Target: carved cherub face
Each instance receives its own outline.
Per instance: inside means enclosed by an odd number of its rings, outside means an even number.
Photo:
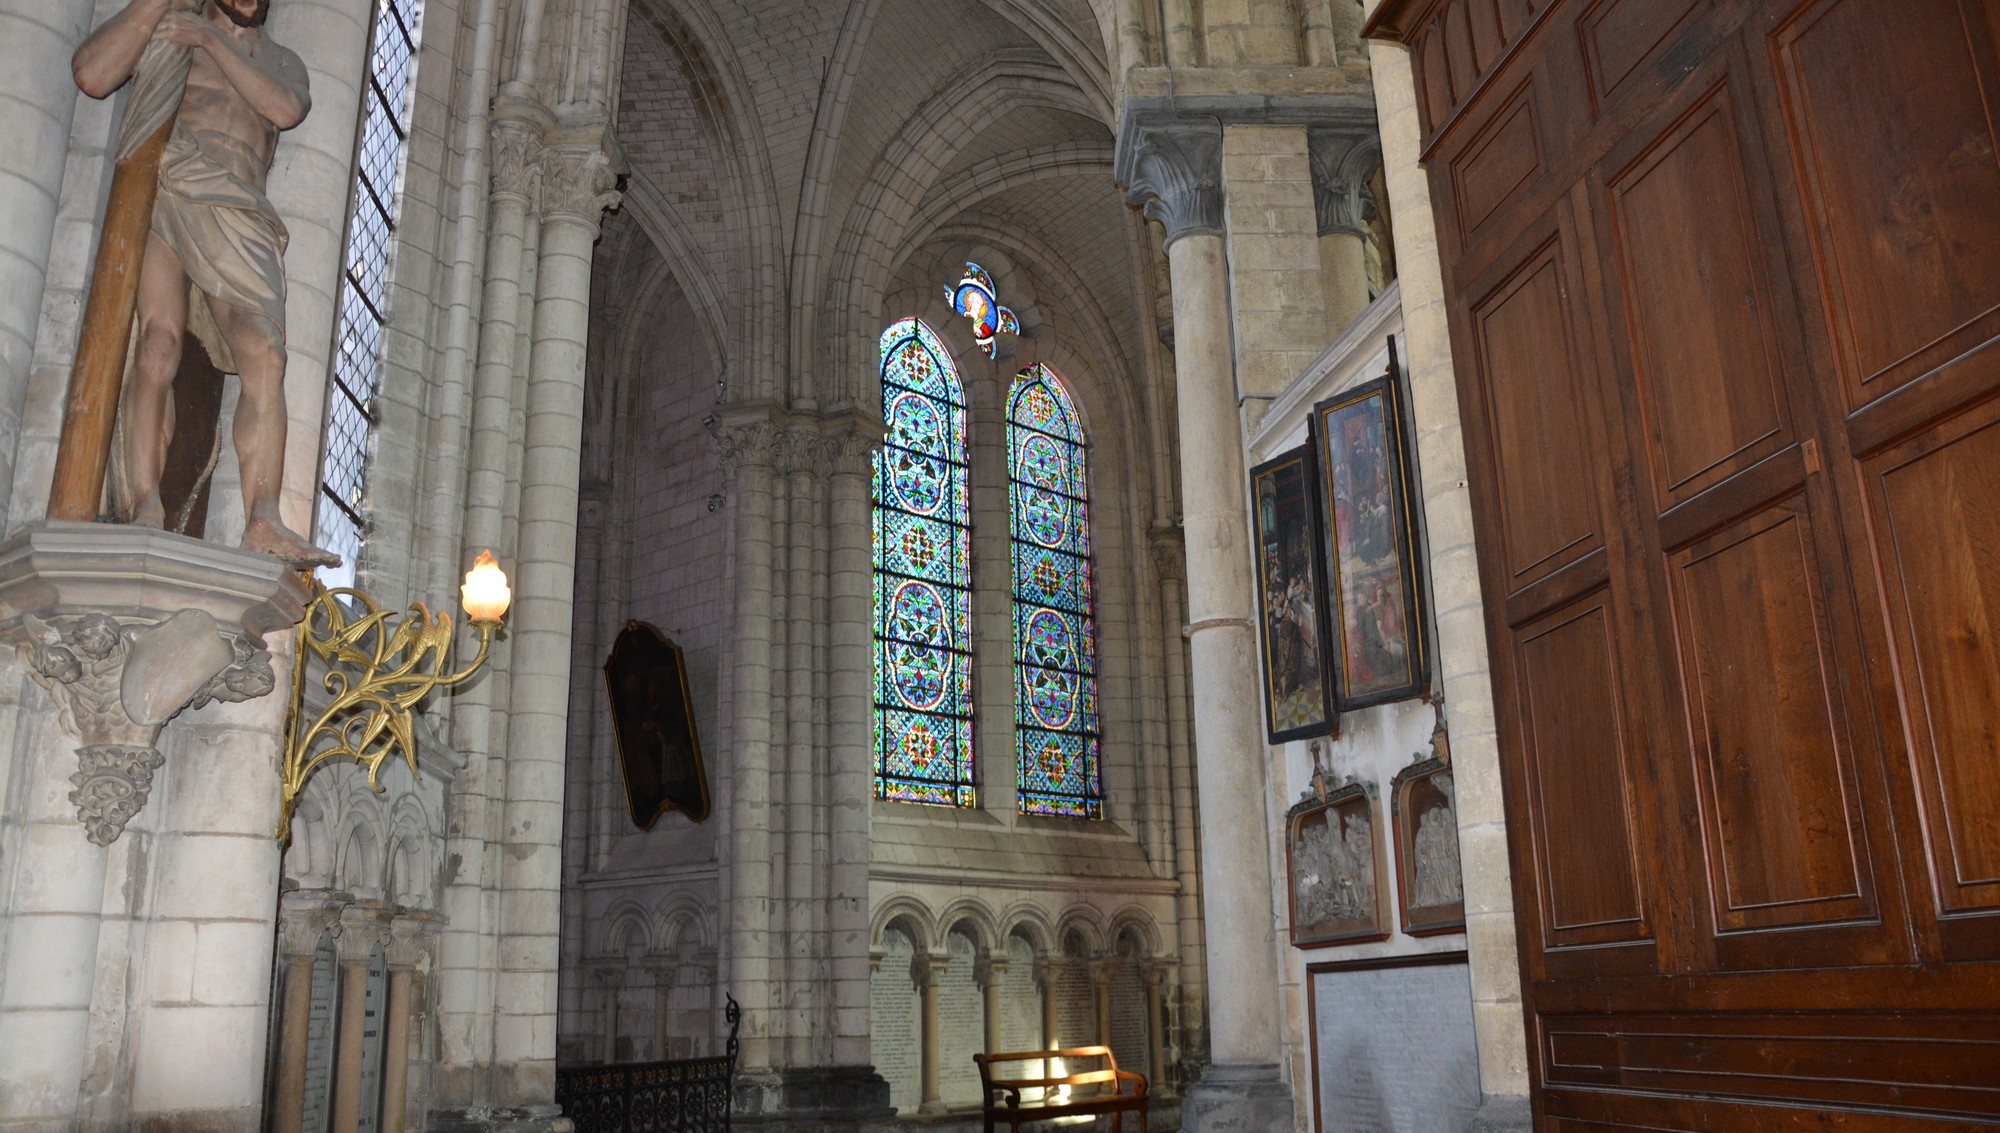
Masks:
[[[75,628],[72,644],[87,657],[96,660],[106,659],[114,652],[120,641],[120,628],[114,620],[104,615],[96,614],[82,618]]]
[[[53,681],[66,684],[81,678],[81,664],[71,649],[61,646],[39,645],[34,649],[33,664],[36,670]]]

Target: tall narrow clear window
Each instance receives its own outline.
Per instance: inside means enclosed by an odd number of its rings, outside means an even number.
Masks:
[[[365,483],[375,396],[380,382],[383,330],[386,320],[421,14],[421,0],[376,0],[363,104],[356,177],[350,207],[337,304],[335,346],[327,399],[327,423],[315,522],[317,541],[343,558],[343,567],[320,575],[329,586],[351,584],[362,543]]]
[[[1011,507],[1018,807],[1025,814],[1102,818],[1103,806],[1085,438],[1074,403],[1055,372],[1040,362],[1017,375],[1006,404]]]
[[[920,321],[909,319],[894,323],[881,338],[880,373],[886,436],[873,477],[875,677],[875,793],[878,798],[951,806],[975,806],[970,659],[970,560],[966,407],[962,383],[941,340]]]

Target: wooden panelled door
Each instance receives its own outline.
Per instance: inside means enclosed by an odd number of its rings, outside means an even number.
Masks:
[[[1412,50],[1448,293],[1496,680],[1536,1111],[1544,1131],[2000,1129],[2000,136],[2000,0],[1389,0],[1371,30]]]

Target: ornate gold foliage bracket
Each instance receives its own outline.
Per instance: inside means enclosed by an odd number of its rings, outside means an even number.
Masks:
[[[282,779],[281,811],[275,834],[281,843],[289,842],[291,819],[307,780],[326,761],[347,758],[367,766],[370,789],[383,791],[379,778],[383,764],[400,752],[414,776],[419,773],[412,709],[435,689],[459,685],[477,673],[487,660],[499,618],[469,619],[480,638],[477,656],[464,669],[448,672],[453,635],[452,615],[446,611],[433,614],[426,604],[414,603],[400,619],[362,592],[346,588],[327,590],[315,583],[313,597],[296,631],[296,645]],[[319,656],[328,666],[321,683],[332,699],[310,722],[306,721],[305,694],[309,656]]]

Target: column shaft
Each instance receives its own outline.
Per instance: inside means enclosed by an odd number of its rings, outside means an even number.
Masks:
[[[274,1099],[275,1112],[268,1117],[269,1127],[277,1133],[298,1133],[302,1129],[313,960],[313,955],[309,954],[288,956],[285,968],[277,1090]]]
[[[938,999],[938,972],[935,967],[923,974],[920,982],[921,1016],[921,1094],[919,1113],[935,1113],[943,1111],[940,1086],[940,1043]]]
[[[398,965],[390,970],[385,1026],[384,1061],[382,1080],[382,1111],[380,1127],[384,1133],[403,1133],[409,1064],[409,1042],[412,1006],[411,989],[413,970]]]
[[[590,266],[598,211],[573,211],[552,209],[542,225],[519,511],[517,600],[510,627],[513,644],[505,806],[508,853],[501,858],[500,953],[495,1005],[494,1087],[499,1105],[547,1105],[553,1096],[559,932],[561,805],[567,722]],[[565,178],[588,177],[587,164],[566,169]]]
[[[1188,234],[1168,245],[1174,300],[1191,659],[1201,832],[1204,918],[1209,960],[1209,987],[1232,989],[1210,1001],[1211,1056],[1219,1064],[1274,1065],[1279,1061],[1277,972],[1270,901],[1272,869],[1266,847],[1264,748],[1252,625],[1244,461],[1230,356],[1231,338],[1222,240],[1212,234]]]
[[[368,978],[368,960],[364,954],[360,959],[349,958],[341,966],[338,1026],[336,1043],[335,1082],[331,1129],[336,1133],[355,1133],[359,1126],[362,1064],[364,1042],[366,985]]]

